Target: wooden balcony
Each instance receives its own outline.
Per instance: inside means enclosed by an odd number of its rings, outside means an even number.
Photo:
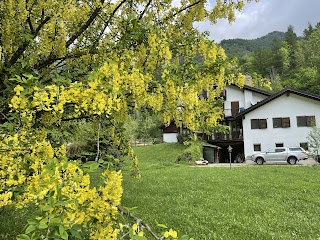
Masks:
[[[222,141],[230,141],[235,140],[240,141],[238,140],[243,140],[242,131],[243,130],[239,130],[237,131],[233,131],[229,133],[225,134],[223,133],[214,133],[211,135],[207,135],[207,140]]]

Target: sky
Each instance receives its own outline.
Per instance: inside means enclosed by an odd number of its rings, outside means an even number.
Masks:
[[[298,36],[302,36],[304,30],[310,22],[313,26],[318,22],[320,22],[320,0],[261,0],[257,3],[253,2],[245,6],[241,13],[236,13],[236,21],[230,24],[226,19],[218,20],[217,24],[212,25],[208,22],[197,23],[195,26],[202,31],[210,31],[209,39],[213,40],[218,43],[224,39],[233,39],[237,38],[250,39],[261,37],[273,31],[279,31],[286,32],[289,25],[293,26],[295,31]]]

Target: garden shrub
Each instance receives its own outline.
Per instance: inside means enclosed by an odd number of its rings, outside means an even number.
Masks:
[[[154,145],[157,144],[163,143],[163,139],[161,138],[154,138],[152,142]]]
[[[185,133],[180,133],[179,135],[178,133],[177,139],[179,143],[183,144],[185,142],[191,141],[192,139],[192,135]]]
[[[203,142],[199,141],[194,141],[196,142],[193,142],[185,149],[183,151],[177,158],[177,162],[180,163],[182,163],[193,164],[193,163],[201,158],[203,154],[202,151],[203,146]]]

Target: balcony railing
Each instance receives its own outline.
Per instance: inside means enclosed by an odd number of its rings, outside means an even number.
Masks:
[[[224,109],[224,113],[225,117],[229,117],[234,116],[238,113],[244,111],[244,108],[242,107],[235,109]]]
[[[213,133],[212,135],[208,135],[208,140],[222,141],[229,140],[243,140],[242,131],[243,130],[239,130],[237,131],[233,131],[229,133],[224,134],[222,133]]]

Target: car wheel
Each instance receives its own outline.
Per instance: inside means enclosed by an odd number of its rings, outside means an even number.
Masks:
[[[288,159],[288,163],[292,165],[296,164],[297,160],[295,157],[289,157]]]
[[[258,165],[262,165],[264,163],[264,159],[260,157],[259,156],[256,160],[256,162]]]

